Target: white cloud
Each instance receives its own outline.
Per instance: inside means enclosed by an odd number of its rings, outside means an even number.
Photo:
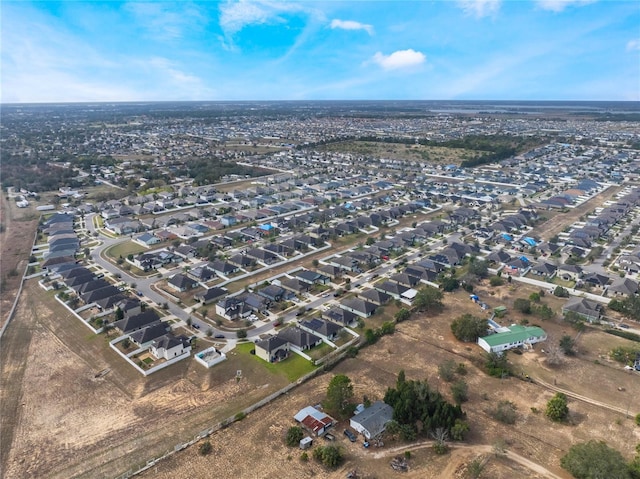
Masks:
[[[628,42],[626,46],[626,50],[629,51],[640,51],[640,39],[633,39]]]
[[[496,14],[500,8],[501,0],[458,0],[458,4],[466,14],[480,18]]]
[[[562,12],[566,8],[570,6],[582,6],[587,5],[596,1],[597,0],[538,0],[537,3],[538,6],[543,9],[555,12]]]
[[[246,26],[251,25],[272,24],[283,23],[287,21],[283,16],[284,14],[301,13],[310,13],[315,11],[302,3],[246,0],[234,1],[230,0],[220,5],[220,26],[227,36],[232,35],[242,30]]]
[[[406,50],[401,50],[394,52],[389,55],[385,55],[380,52],[378,52],[373,56],[372,61],[386,70],[395,70],[415,67],[425,63],[426,57],[423,53],[410,49]]]
[[[131,2],[124,5],[124,9],[136,17],[138,21],[148,32],[151,37],[167,41],[171,41],[179,38],[206,23],[206,18],[200,11],[198,7],[188,2],[180,4],[178,8],[170,4],[162,3],[140,2]]]
[[[332,19],[330,26],[332,29],[355,30],[365,30],[369,35],[373,35],[373,25],[365,24],[355,21],[348,20]]]

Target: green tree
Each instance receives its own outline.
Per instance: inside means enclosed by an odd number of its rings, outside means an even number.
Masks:
[[[300,442],[304,436],[304,432],[302,428],[298,426],[293,426],[288,429],[285,439],[286,444],[291,447],[298,446]]]
[[[498,287],[504,285],[504,280],[499,276],[494,276],[490,278],[490,286],[494,287]]]
[[[571,447],[566,455],[562,457],[560,462],[561,466],[572,474],[577,479],[599,479],[603,478],[612,479],[632,479],[630,469],[620,452],[610,447],[604,441],[598,441],[592,440],[588,442],[576,444]]]
[[[313,452],[313,457],[327,467],[334,468],[341,464],[344,459],[342,451],[338,446],[332,445],[326,446],[320,446],[315,448]]]
[[[488,266],[487,262],[483,260],[478,260],[472,257],[472,261],[470,261],[468,269],[469,273],[474,275],[480,279],[488,277]]]
[[[115,320],[118,321],[123,319],[124,318],[124,314],[123,310],[119,307],[118,306],[115,312]]]
[[[495,377],[502,377],[510,374],[510,370],[508,364],[506,351],[500,353],[494,352],[490,352],[486,354],[486,361],[485,365],[489,375]]]
[[[525,314],[530,314],[532,309],[531,308],[531,302],[529,299],[523,298],[517,298],[514,302],[514,309],[521,312]]]
[[[402,322],[407,320],[411,318],[411,313],[408,309],[404,308],[402,308],[395,314],[394,319],[398,322]]]
[[[547,417],[553,421],[558,422],[565,421],[568,417],[569,411],[567,403],[567,397],[562,393],[557,393],[548,401],[545,413]]]
[[[451,292],[459,288],[460,284],[459,280],[453,277],[449,276],[447,276],[440,282],[441,288],[446,292]]]
[[[574,348],[574,341],[569,335],[565,335],[559,340],[559,345],[563,352],[567,355],[573,355],[574,353],[573,346]]]
[[[567,290],[561,286],[557,286],[554,290],[553,294],[557,297],[569,297],[569,293],[568,290]]]
[[[247,337],[247,332],[245,329],[241,329],[236,332],[237,339],[243,339]]]
[[[468,313],[455,319],[451,324],[451,331],[457,339],[466,342],[475,342],[477,338],[486,334],[488,326],[488,323],[486,319],[476,317]]]
[[[349,377],[341,374],[333,377],[328,385],[324,407],[328,410],[335,413],[339,416],[343,417],[348,416],[353,410],[353,406],[349,403],[354,394],[353,389],[353,385]]]
[[[443,292],[436,288],[431,286],[427,286],[420,289],[416,295],[413,303],[416,310],[423,312],[434,313],[440,311],[443,307]]]

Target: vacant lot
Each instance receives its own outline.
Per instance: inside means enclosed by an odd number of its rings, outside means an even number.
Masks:
[[[544,240],[548,240],[554,236],[562,232],[567,225],[571,225],[573,222],[578,221],[580,217],[592,211],[597,207],[601,206],[604,202],[610,200],[619,192],[624,188],[620,186],[612,186],[591,198],[579,206],[570,210],[565,213],[560,212],[547,221],[536,226],[530,233],[531,236],[539,237]]]
[[[495,458],[491,452],[495,440],[504,439],[508,450],[564,478],[571,477],[559,467],[559,459],[573,443],[594,438],[602,439],[630,456],[634,445],[640,440],[640,431],[624,416],[581,401],[570,400],[571,420],[568,425],[557,425],[548,421],[541,412],[553,393],[534,384],[513,378],[501,380],[486,376],[481,367],[483,355],[477,346],[458,343],[450,336],[449,323],[454,316],[466,312],[479,313],[478,309],[463,293],[447,296],[447,310],[436,316],[418,318],[398,325],[398,332],[361,351],[357,358],[343,361],[332,371],[299,387],[292,393],[250,415],[243,421],[210,437],[214,452],[208,457],[199,456],[195,446],[156,465],[141,477],[170,477],[178,479],[200,477],[208,471],[224,471],[224,477],[249,477],[312,478],[344,478],[347,472],[355,469],[368,478],[402,477],[419,478],[440,478],[463,477],[466,464],[477,458],[489,460],[482,478],[535,478],[552,476],[504,458]],[[469,372],[465,377],[470,387],[470,401],[464,405],[472,429],[465,447],[456,448],[447,456],[435,456],[428,445],[387,442],[383,448],[363,449],[361,442],[351,444],[341,435],[347,421],[341,422],[336,428],[338,444],[345,450],[347,462],[335,471],[326,470],[312,461],[302,462],[299,449],[285,447],[283,440],[287,428],[294,424],[292,417],[301,407],[321,402],[332,374],[344,373],[353,380],[357,401],[366,395],[373,400],[382,398],[387,388],[393,385],[398,371],[404,369],[409,379],[424,379],[449,397],[449,385],[438,377],[437,365],[447,359],[465,363]],[[593,369],[591,363],[576,357],[552,371],[566,388],[588,388],[605,375],[613,383],[626,385],[625,397],[613,393],[592,391],[600,400],[621,406],[630,397],[640,395],[640,378],[627,374],[618,367],[603,370]],[[531,375],[550,370],[545,364],[544,355],[538,350],[512,356],[515,371],[524,368]],[[518,418],[515,425],[508,426],[494,420],[490,412],[497,402],[505,398],[517,405]],[[407,475],[394,474],[389,466],[390,458],[411,450],[410,471]],[[562,332],[564,324],[549,322],[543,326]],[[603,333],[592,331],[589,335],[603,339]]]
[[[381,158],[414,161],[427,161],[437,163],[456,164],[460,164],[463,160],[486,154],[486,152],[473,150],[414,144],[391,143],[359,141],[346,141],[320,146],[316,148],[320,150],[353,154],[357,156],[369,156],[375,158]]]
[[[25,270],[31,252],[32,242],[37,228],[39,215],[33,206],[26,208],[17,208],[14,199],[7,200],[4,195],[0,199],[0,313],[0,327],[5,323],[16,296],[22,276]]]

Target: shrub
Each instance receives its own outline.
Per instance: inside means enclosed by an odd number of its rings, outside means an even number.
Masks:
[[[453,360],[446,360],[438,366],[438,373],[441,378],[447,382],[451,382],[455,377],[455,371],[456,365]]]
[[[313,458],[320,462],[327,467],[331,468],[335,468],[341,464],[344,459],[342,451],[338,446],[331,445],[327,446],[320,446],[313,450]]]
[[[637,413],[635,417],[634,421],[635,419],[635,424],[638,426],[640,426],[640,413],[638,413],[638,415]]]
[[[245,329],[241,329],[236,332],[236,334],[238,339],[243,339],[247,337],[247,332]]]
[[[451,390],[454,401],[458,404],[468,401],[468,385],[464,380],[460,379],[451,385]]]
[[[211,453],[213,448],[212,447],[211,443],[208,439],[206,441],[200,444],[198,448],[198,452],[201,456],[205,456]]]
[[[557,393],[548,401],[545,413],[546,416],[553,421],[558,422],[564,421],[568,418],[569,410],[567,404],[567,397],[562,393]]]
[[[297,426],[293,426],[288,429],[285,439],[287,446],[293,447],[298,446],[300,442],[304,436],[304,432],[301,427]]]
[[[498,287],[504,285],[504,281],[501,277],[497,276],[494,276],[490,278],[489,283],[490,281],[490,286],[494,287]]]
[[[234,418],[235,418],[236,421],[240,421],[246,418],[246,413],[242,412],[237,413]]]
[[[517,417],[517,411],[516,405],[512,402],[507,400],[503,400],[498,403],[493,411],[490,412],[493,418],[503,423],[508,424],[515,424]]]

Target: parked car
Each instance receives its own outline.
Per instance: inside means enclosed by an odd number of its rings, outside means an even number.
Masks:
[[[356,441],[356,437],[350,430],[346,429],[344,431],[344,435],[347,436],[351,443]]]
[[[214,338],[219,339],[223,339],[226,337],[222,334],[216,334],[215,333]]]

